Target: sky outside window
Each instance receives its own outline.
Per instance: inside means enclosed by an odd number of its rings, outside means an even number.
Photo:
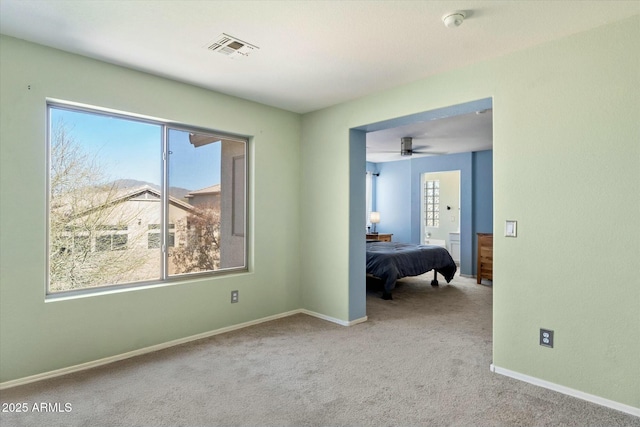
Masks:
[[[58,126],[60,122],[65,124],[70,135],[88,156],[97,162],[110,182],[121,179],[131,179],[150,183],[160,188],[161,180],[162,126],[154,124],[105,115],[51,108],[51,126]],[[182,166],[171,171],[171,186],[184,188],[193,191],[220,183],[220,157],[221,143],[213,143],[195,148],[189,142],[189,132],[171,129],[170,134],[172,156],[179,159]]]

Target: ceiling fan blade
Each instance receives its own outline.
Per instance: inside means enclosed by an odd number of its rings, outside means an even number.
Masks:
[[[432,146],[428,145],[421,145],[417,146],[414,146],[412,150],[412,154],[426,154],[439,155],[448,154],[447,152],[430,150],[428,149]]]
[[[413,150],[412,153],[415,154],[427,154],[438,155],[442,155],[449,154],[446,152],[433,151],[423,150]]]

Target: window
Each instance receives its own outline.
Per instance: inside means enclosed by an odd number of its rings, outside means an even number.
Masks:
[[[197,274],[214,274],[221,270],[246,269],[246,163],[247,139],[123,114],[52,102],[48,104],[49,194],[48,206],[49,294],[101,287],[154,283]]]
[[[372,210],[373,182],[373,173],[368,171],[366,173],[366,202],[365,200],[366,206],[366,214],[365,225],[366,223],[368,228],[371,224],[370,219],[370,215]]]
[[[426,180],[424,186],[424,196],[425,226],[428,227],[432,227],[436,228],[439,227],[439,222],[440,190],[440,185],[439,180]]]
[[[161,243],[160,224],[149,224],[149,230],[147,240],[147,249],[156,249],[161,248]],[[175,247],[175,224],[168,224],[168,234],[167,247]]]
[[[108,230],[103,232],[99,232],[96,237],[96,251],[102,251],[125,250],[127,246],[128,239],[128,235],[126,232],[129,228],[125,225],[123,226],[97,226],[101,230]],[[117,230],[124,230],[124,233],[121,232]]]

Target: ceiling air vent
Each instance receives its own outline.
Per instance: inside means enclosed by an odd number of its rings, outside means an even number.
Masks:
[[[259,49],[257,46],[244,42],[229,35],[222,33],[215,42],[208,47],[208,49],[222,54],[231,58],[243,56],[247,56],[255,50]]]

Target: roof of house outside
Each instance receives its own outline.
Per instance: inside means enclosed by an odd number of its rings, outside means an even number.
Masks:
[[[134,188],[129,188],[123,189],[124,194],[119,196],[114,202],[125,200],[135,197],[144,193],[149,192],[155,195],[160,198],[161,196],[160,191],[148,185],[145,185],[140,187]],[[169,202],[188,210],[193,210],[194,206],[173,196],[169,195]]]
[[[220,193],[220,188],[221,188],[220,184],[218,184],[211,186],[207,187],[197,190],[195,190],[189,193],[184,197],[186,198],[191,198],[197,195],[204,195]]]
[[[150,193],[160,199],[161,195],[160,191],[148,185],[142,185],[144,186],[115,189],[115,193],[107,191],[97,193],[92,196],[85,193],[86,197],[83,201],[86,206],[86,208],[73,215],[73,217],[78,217],[86,215],[104,206],[117,204],[142,195],[146,193]],[[195,208],[194,206],[173,196],[169,196],[170,203],[192,212]],[[58,209],[67,210],[64,196],[58,205]]]

